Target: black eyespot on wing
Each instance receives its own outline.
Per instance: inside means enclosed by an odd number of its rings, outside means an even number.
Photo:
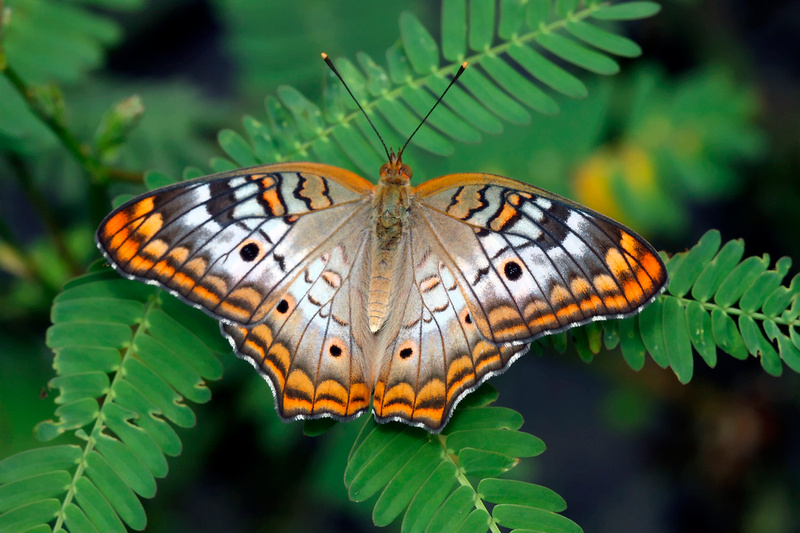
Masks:
[[[247,262],[250,262],[254,260],[258,257],[260,251],[259,247],[256,243],[250,242],[241,248],[239,252],[242,259]]]
[[[342,353],[342,349],[338,346],[332,344],[329,348],[329,352],[331,356],[335,357],[339,357]]]
[[[521,267],[516,261],[510,261],[505,264],[504,269],[504,273],[507,279],[514,281],[520,278],[523,272]]]
[[[467,324],[471,324],[473,323],[470,314],[466,314],[465,319],[464,317],[464,322]]]
[[[399,354],[402,359],[406,359],[412,356],[413,352],[412,348],[403,348],[400,352]]]
[[[280,313],[281,314],[283,314],[287,312],[289,308],[289,304],[287,300],[283,299],[282,299],[276,307],[276,311]]]

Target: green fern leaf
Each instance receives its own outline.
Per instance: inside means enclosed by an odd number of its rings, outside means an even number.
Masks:
[[[494,479],[499,475],[513,469],[523,457],[537,456],[544,451],[544,443],[532,435],[518,431],[523,422],[521,415],[513,410],[489,405],[497,398],[496,390],[486,384],[464,402],[440,435],[433,435],[418,429],[396,424],[381,425],[368,418],[351,450],[344,478],[351,500],[363,501],[379,493],[373,512],[373,522],[379,526],[388,525],[405,511],[401,531],[456,531],[464,529],[478,531],[496,530],[497,525],[509,527],[525,527],[539,531],[580,531],[580,527],[557,513],[567,508],[563,499],[548,489],[522,482]],[[484,502],[497,503],[490,515]]]
[[[358,53],[358,67],[345,59],[337,60],[338,69],[390,147],[402,144],[447,85],[450,77],[465,59],[471,64],[441,107],[411,141],[419,147],[441,156],[453,153],[452,141],[479,142],[481,132],[500,133],[503,123],[524,124],[531,120],[529,109],[545,114],[556,114],[560,108],[550,89],[576,99],[587,95],[586,86],[569,71],[573,66],[605,75],[616,73],[620,68],[607,54],[633,57],[642,52],[635,43],[593,22],[589,18],[628,19],[652,16],[659,6],[646,2],[624,3],[621,11],[609,10],[609,4],[539,0],[527,2],[488,0],[448,0],[442,3],[441,42],[437,42],[426,27],[412,14],[404,11],[399,20],[401,40],[386,52],[386,70],[366,54]],[[244,126],[250,140],[226,130],[219,138],[220,145],[234,163],[227,165],[219,159],[211,161],[215,170],[286,160],[314,160],[371,173],[384,162],[383,146],[332,74],[324,95],[325,105],[323,109],[292,88],[280,87],[277,98],[266,98],[267,121],[247,117]],[[552,56],[559,58],[566,68],[555,63]]]
[[[710,368],[716,366],[718,349],[740,360],[756,356],[766,372],[776,376],[782,375],[783,363],[794,371],[800,370],[800,320],[797,312],[800,307],[800,275],[794,277],[789,285],[782,284],[791,266],[790,258],[780,258],[770,270],[769,256],[744,258],[744,243],[740,240],[730,241],[722,246],[719,232],[713,230],[706,233],[691,250],[673,256],[667,260],[670,282],[668,290],[639,315],[629,319],[603,323],[605,349],[612,349],[619,343],[624,358],[631,368],[638,371],[644,365],[646,352],[662,368],[671,368],[681,383],[689,382],[693,374],[695,351]],[[587,360],[602,349],[600,342],[590,342],[595,324],[572,330],[572,337],[580,356]],[[542,345],[550,343],[560,349],[564,346],[548,338],[536,342]]]
[[[40,440],[50,440],[72,430],[83,445],[53,445],[15,455],[0,462],[0,529],[14,531],[65,526],[74,531],[126,531],[126,526],[138,530],[144,529],[147,520],[139,497],[154,497],[157,479],[167,475],[167,457],[181,453],[180,439],[167,421],[184,428],[194,425],[195,417],[183,398],[202,404],[211,398],[204,381],[221,377],[221,367],[216,354],[229,349],[218,334],[215,338],[206,333],[215,325],[210,319],[155,288],[121,279],[109,270],[95,272],[72,280],[55,300],[52,309],[53,326],[48,330],[48,344],[56,353],[54,365],[58,375],[48,385],[59,390],[55,421],[44,421],[35,428]]]

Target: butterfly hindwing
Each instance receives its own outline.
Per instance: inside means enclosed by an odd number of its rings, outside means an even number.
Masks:
[[[486,339],[497,344],[526,341],[594,320],[625,317],[637,313],[664,290],[667,276],[664,264],[651,246],[626,227],[586,208],[551,193],[507,178],[483,174],[458,174],[443,177],[424,183],[415,190],[422,216],[446,251],[447,261],[456,275],[476,324]]]
[[[473,321],[455,276],[441,259],[441,251],[427,227],[421,221],[416,208],[412,208],[412,224],[405,246],[406,262],[397,276],[409,290],[394,309],[400,320],[386,331],[383,363],[378,370],[373,406],[378,421],[400,420],[438,432],[447,422],[457,401],[489,377],[503,370],[518,353],[527,350],[527,345],[494,345],[481,335]]]
[[[301,272],[287,288],[260,324],[250,327],[222,324],[222,332],[228,336],[238,354],[252,363],[272,384],[277,411],[283,419],[316,418],[324,416],[346,419],[356,416],[368,407],[372,388],[363,353],[371,350],[371,337],[357,337],[354,331],[365,329],[365,315],[358,282],[364,275],[366,255],[362,252],[368,240],[362,219],[354,219],[338,232],[336,242]]]
[[[322,253],[319,247],[361,207],[374,186],[359,176],[335,167],[308,163],[267,165],[218,174],[178,184],[140,196],[115,210],[101,224],[95,238],[104,254],[116,269],[128,276],[164,287],[218,319],[242,325],[259,323],[296,274]]]

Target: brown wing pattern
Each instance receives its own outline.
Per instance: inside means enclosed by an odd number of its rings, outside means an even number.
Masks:
[[[381,422],[396,420],[438,431],[444,427],[458,401],[486,379],[507,367],[514,358],[529,348],[527,344],[497,345],[487,341],[480,333],[472,319],[455,276],[441,258],[441,252],[433,236],[415,212],[406,245],[408,259],[400,275],[410,290],[401,306],[395,308],[401,320],[386,332],[383,363],[378,370],[373,403],[376,419]]]
[[[103,221],[96,235],[98,246],[113,266],[126,276],[162,286],[218,319],[243,325],[259,323],[295,276],[324,251],[320,246],[366,203],[373,186],[362,178],[336,167],[306,163],[261,166],[219,174],[161,189],[139,197],[115,210]]]
[[[445,261],[455,274],[473,318],[483,336],[493,343],[526,342],[545,334],[558,332],[589,321],[632,316],[665,290],[667,279],[666,270],[656,251],[643,239],[621,224],[561,197],[511,179],[483,174],[459,174],[438,178],[422,185],[415,190],[422,214],[445,249]]]
[[[358,415],[368,407],[372,389],[364,354],[371,350],[371,337],[357,338],[352,332],[366,328],[365,315],[359,284],[366,263],[363,248],[366,242],[364,224],[354,222],[348,235],[307,267],[292,283],[260,324],[251,327],[223,324],[222,331],[231,341],[237,353],[246,359],[268,379],[272,386],[277,410],[283,419],[315,418],[329,416],[339,419],[347,419]]]

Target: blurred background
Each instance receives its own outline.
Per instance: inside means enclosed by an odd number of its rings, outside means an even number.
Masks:
[[[399,14],[412,11],[437,39],[440,25],[439,1],[311,0],[248,2],[241,0],[96,0],[77,1],[7,0],[14,16],[25,20],[4,37],[9,62],[30,85],[55,82],[63,92],[65,117],[78,139],[91,141],[104,114],[122,99],[138,94],[145,111],[126,144],[106,154],[107,162],[124,173],[112,183],[90,183],[63,146],[29,111],[4,77],[0,86],[0,458],[36,445],[31,428],[54,413],[46,382],[52,377],[52,355],[44,344],[50,303],[62,284],[99,258],[91,236],[118,193],[144,191],[135,181],[147,169],[177,176],[189,165],[210,173],[209,159],[224,155],[215,139],[223,127],[241,132],[244,113],[265,120],[264,97],[289,84],[317,103],[329,79],[318,53],[352,59],[362,50],[381,63],[385,50],[397,41]],[[578,101],[555,95],[562,111],[556,116],[533,115],[528,125],[504,124],[503,133],[484,136],[479,145],[455,144],[455,153],[445,158],[411,148],[406,156],[417,182],[450,172],[485,171],[522,179],[577,200],[635,228],[663,251],[680,252],[692,246],[707,229],[719,228],[725,241],[744,237],[748,255],[800,258],[800,1],[664,0],[659,16],[624,25],[625,33],[643,47],[643,57],[622,61],[620,75],[581,74],[590,95]],[[568,501],[566,515],[589,532],[730,532],[787,533],[800,530],[800,378],[788,370],[778,379],[765,374],[756,360],[739,361],[721,353],[716,369],[697,364],[693,381],[685,386],[649,360],[640,372],[631,371],[618,352],[601,353],[590,365],[571,352],[525,356],[492,384],[500,391],[499,403],[524,413],[525,430],[545,440],[548,452],[518,468],[527,479],[553,489]],[[225,355],[225,379],[211,384],[214,400],[197,408],[198,426],[180,432],[185,452],[170,462],[170,475],[159,483],[158,497],[145,503],[150,532],[372,531],[371,505],[349,503],[342,480],[346,454],[361,423],[340,424],[319,438],[303,437],[301,425],[280,423],[267,385],[244,363]]]

